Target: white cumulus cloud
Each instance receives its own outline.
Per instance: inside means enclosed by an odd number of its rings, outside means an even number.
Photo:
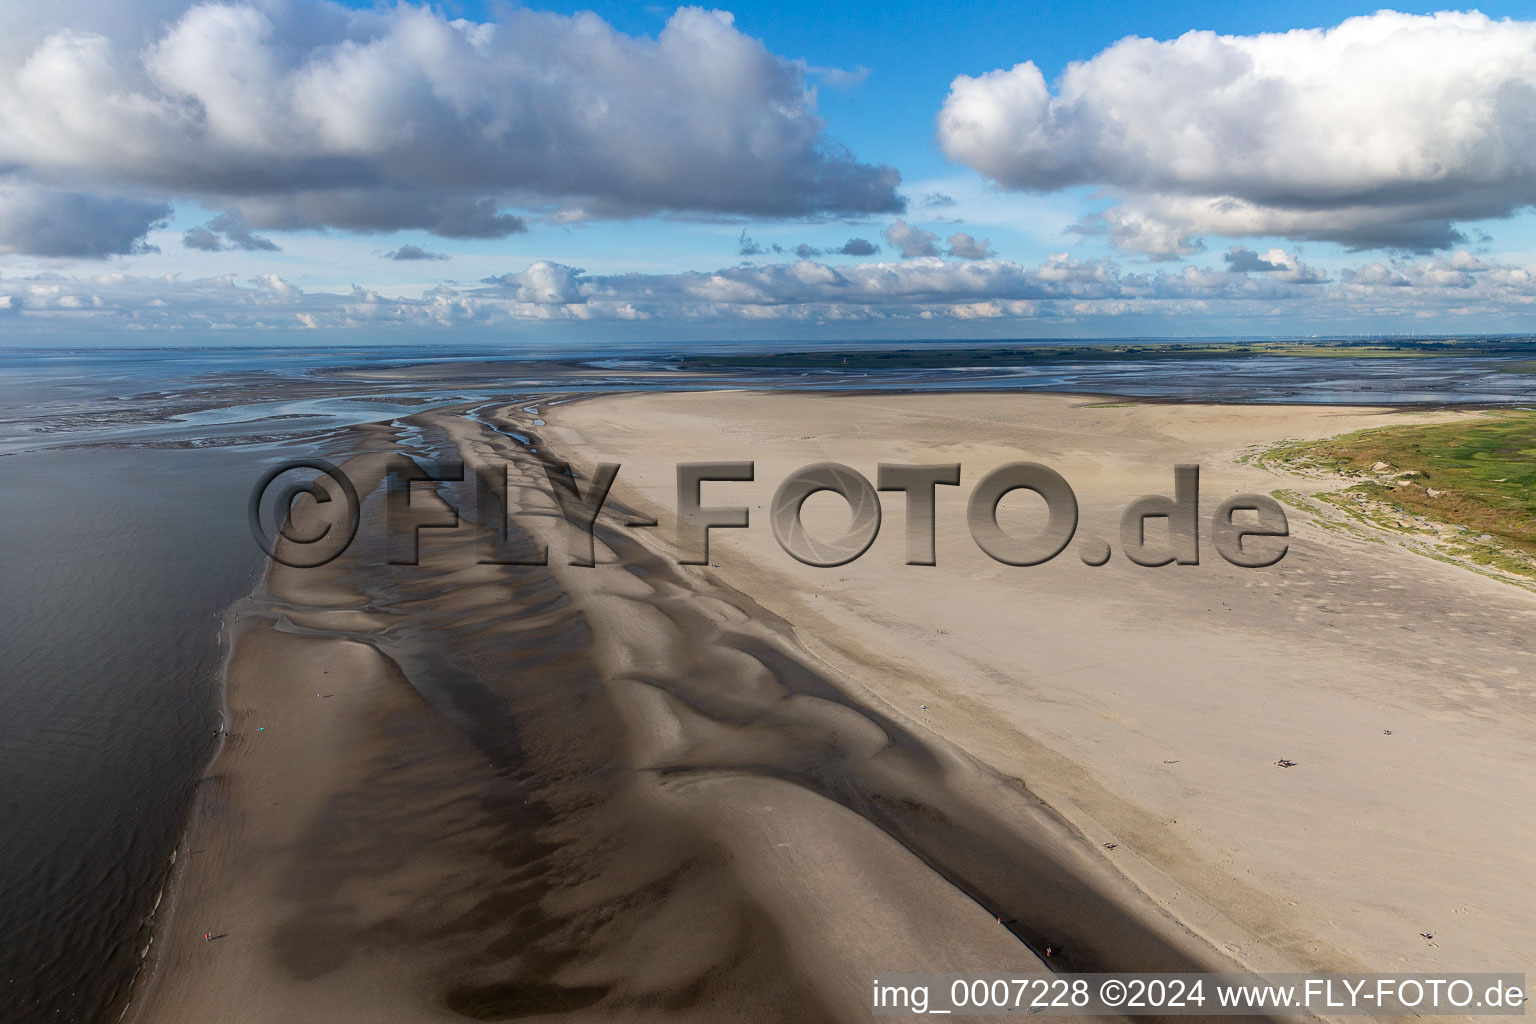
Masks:
[[[7,317],[7,332],[67,323],[82,330],[195,332],[235,328],[486,327],[532,322],[650,321],[663,325],[742,321],[1007,320],[1095,320],[1111,331],[1117,318],[1140,316],[1264,323],[1292,332],[1299,323],[1344,324],[1377,315],[1438,320],[1454,330],[1471,316],[1519,330],[1536,307],[1536,266],[1459,251],[1430,258],[1371,261],[1322,275],[1279,247],[1261,253],[1235,246],[1211,264],[1148,271],[1128,269],[1110,258],[1080,259],[1061,252],[1033,265],[994,258],[962,260],[921,257],[843,265],[801,260],[690,272],[595,274],[546,259],[472,285],[440,285],[412,294],[355,286],[346,292],[302,288],[276,274],[200,278],[106,274],[87,277],[48,273],[25,277],[0,277],[0,316]]]
[[[651,213],[801,217],[900,211],[896,171],[859,162],[825,134],[803,63],[778,56],[736,27],[730,14],[690,7],[678,10],[655,38],[627,36],[593,14],[560,15],[509,7],[497,21],[450,20],[438,8],[405,3],[355,10],[324,0],[254,0],[250,3],[210,2],[140,18],[87,3],[71,25],[41,4],[10,4],[0,24],[0,184],[136,197],[142,205],[190,196],[255,228],[423,229],[450,237],[500,237],[526,229],[525,215],[630,216]],[[31,234],[13,230],[4,244],[23,250]],[[101,248],[100,238],[74,247]]]
[[[1123,201],[1082,226],[1108,233],[1121,248],[1157,255],[1186,255],[1200,250],[1200,235],[1277,236],[1335,241],[1356,249],[1383,247],[1429,251],[1459,242],[1458,221],[1507,216],[1536,202],[1536,21],[1494,20],[1475,12],[1418,16],[1384,11],[1329,27],[1240,37],[1198,30],[1169,41],[1125,38],[1087,61],[1073,64],[1051,85],[1033,62],[954,81],[938,120],[944,151],[1006,187],[1039,191],[1094,184],[1118,192]]]

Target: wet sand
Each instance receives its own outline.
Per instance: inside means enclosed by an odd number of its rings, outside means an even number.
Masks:
[[[1173,462],[1203,461],[1205,497],[1284,485],[1231,460],[1246,444],[1353,429],[1388,417],[1380,411],[1109,406],[1058,396],[806,396],[733,393],[600,399],[542,409],[546,427],[512,407],[421,413],[404,428],[361,427],[334,442],[360,492],[370,493],[396,450],[513,469],[510,506],[523,510],[504,544],[483,528],[423,532],[421,566],[389,566],[378,494],[367,501],[359,543],[324,569],[273,569],[264,589],[231,614],[230,735],[202,797],[150,982],[129,1012],[135,1021],[626,1019],[862,1020],[876,972],[1004,972],[1062,969],[1508,969],[1530,961],[1532,895],[1506,883],[1532,873],[1530,797],[1498,782],[1529,775],[1533,716],[1526,683],[1531,596],[1369,541],[1314,532],[1293,512],[1294,552],[1276,569],[1087,567],[1070,555],[1031,570],[991,564],[963,536],[963,502],[940,490],[939,567],[904,567],[900,502],[889,502],[880,541],[857,563],[828,571],[799,566],[778,550],[762,512],[779,479],[806,461],[963,461],[968,483],[999,462],[1031,457],[1055,466],[1079,489],[1084,536],[1113,535],[1093,506],[1170,488]],[[754,509],[754,529],[715,532],[712,567],[678,567],[669,546],[674,462],[715,457],[758,459],[758,483],[711,486]],[[619,501],[663,520],[662,530],[626,530],[622,509],[604,515],[595,569],[565,565],[566,526],[554,516],[543,467],[509,431],[582,466],[620,460]],[[481,564],[542,546],[552,551],[549,567]],[[466,516],[476,508],[469,484],[445,488]]]

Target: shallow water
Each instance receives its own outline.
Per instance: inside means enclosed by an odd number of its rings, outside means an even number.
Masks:
[[[6,987],[7,1020],[101,1020],[135,970],[148,934],[144,926],[164,879],[197,776],[212,750],[221,611],[250,588],[260,565],[243,520],[244,489],[233,482],[259,469],[259,460],[188,451],[72,451],[28,454],[0,460],[0,530],[7,582],[0,589],[0,647],[6,667],[0,681],[0,791],[5,793],[5,841],[0,844],[0,975]]]

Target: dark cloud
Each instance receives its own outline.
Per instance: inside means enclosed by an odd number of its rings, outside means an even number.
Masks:
[[[406,244],[394,250],[389,251],[384,254],[384,258],[395,261],[443,261],[452,258],[445,254],[426,250],[412,244]]]
[[[800,259],[812,259],[828,255],[866,256],[879,252],[879,247],[862,238],[851,238],[840,247],[832,248],[824,248],[802,242],[789,249],[777,243],[766,248],[749,237],[744,229],[738,239],[738,254],[747,257],[775,254],[781,255],[791,254]]]
[[[190,249],[211,252],[218,252],[224,249],[223,239],[218,235],[205,227],[194,227],[183,233],[183,247]]]
[[[923,196],[919,204],[928,209],[941,209],[956,206],[958,202],[949,195],[938,192],[930,192]]]
[[[748,236],[746,229],[743,229],[737,239],[737,247],[738,255],[745,257],[750,257],[766,254],[766,250],[754,240]]]
[[[1271,275],[1276,279],[1295,284],[1317,284],[1326,281],[1326,275],[1300,262],[1297,257],[1279,248],[1273,248],[1262,255],[1240,246],[1233,246],[1222,256],[1228,271],[1234,273],[1261,273]]]
[[[939,257],[938,236],[933,232],[914,227],[899,219],[882,233],[887,242],[905,258]]]
[[[954,258],[969,260],[989,259],[996,256],[989,239],[979,240],[963,231],[948,236],[948,255]]]
[[[172,212],[167,204],[139,199],[48,188],[12,182],[8,184],[0,177],[0,253],[20,253],[49,257],[94,258],[159,251],[144,240],[149,231],[165,225]]]
[[[1240,273],[1259,272],[1270,272],[1282,270],[1284,266],[1266,261],[1253,251],[1240,246],[1234,246],[1226,253],[1222,255],[1229,271]]]
[[[744,228],[737,240],[738,244],[737,249],[739,255],[745,257],[752,257],[772,254],[777,255],[784,255],[788,250],[783,245],[776,243],[764,246],[748,236]],[[818,252],[802,242],[794,251],[806,250],[813,253]]]
[[[504,211],[494,199],[442,194],[428,194],[395,189],[381,189],[369,191],[303,192],[288,196],[265,196],[237,201],[234,205],[246,223],[274,230],[317,230],[335,228],[370,233],[422,230],[450,238],[497,239],[529,230],[525,218]]]
[[[200,227],[191,228],[183,234],[183,244],[185,248],[213,252],[234,250],[278,252],[281,248],[269,239],[252,233],[248,225],[239,218],[229,214],[221,214]]]

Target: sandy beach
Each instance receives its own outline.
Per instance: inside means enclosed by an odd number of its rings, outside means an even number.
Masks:
[[[1321,530],[1292,508],[1290,553],[1273,569],[1235,569],[1205,550],[1202,565],[1145,569],[1117,559],[1095,570],[1067,553],[1048,564],[1022,570],[989,561],[965,535],[963,487],[938,489],[938,566],[902,565],[903,506],[889,499],[880,537],[861,559],[833,571],[803,567],[781,552],[767,528],[715,531],[710,570],[795,624],[797,638],[866,696],[920,722],[1005,775],[1019,778],[1073,823],[1114,868],[1217,947],[1249,967],[1389,970],[1529,963],[1536,946],[1527,891],[1511,882],[1536,868],[1529,800],[1506,781],[1530,775],[1533,726],[1528,633],[1536,605],[1529,594],[1365,537]],[[1367,409],[1146,405],[1059,396],[861,397],[718,394],[628,397],[555,409],[553,439],[589,460],[622,461],[620,491],[659,516],[673,504],[672,460],[753,457],[759,483],[710,485],[756,511],[795,467],[820,460],[839,460],[873,477],[876,462],[962,462],[970,481],[1004,462],[1026,457],[1053,466],[1075,486],[1083,514],[1078,537],[1115,537],[1118,511],[1141,493],[1171,493],[1174,463],[1201,463],[1203,511],[1234,493],[1299,486],[1236,461],[1255,446],[1436,416]]]
[[[1204,545],[1200,565],[1144,569],[1119,556],[1092,568],[1071,548],[1045,566],[1003,566],[978,551],[965,529],[965,496],[987,469],[1021,458],[1046,463],[1072,483],[1082,510],[1078,538],[1118,538],[1118,512],[1138,495],[1172,492],[1175,463],[1200,463],[1202,517],[1230,494],[1322,487],[1236,461],[1268,444],[1382,424],[1471,414],[1364,409],[1139,404],[1055,395],[820,395],[722,392],[608,397],[540,407],[541,425],[515,405],[479,416],[444,409],[411,418],[416,437],[382,426],[352,431],[348,474],[368,494],[397,449],[465,459],[472,470],[510,463],[516,549],[548,545],[549,567],[484,564],[508,553],[483,526],[423,532],[421,566],[388,566],[377,494],[365,504],[359,543],[323,570],[276,569],[231,622],[230,735],[203,794],[151,979],[129,1012],[132,1021],[624,1019],[862,1020],[876,972],[1110,969],[1524,970],[1536,948],[1532,799],[1507,780],[1530,777],[1536,753],[1529,636],[1536,596],[1367,536],[1319,528],[1290,508],[1290,553],[1270,569],[1236,569]],[[905,566],[903,502],[888,494],[880,537],[858,561],[830,570],[801,566],[777,547],[765,510],[780,479],[815,461],[841,461],[873,479],[877,462],[962,463],[962,486],[938,488],[937,566]],[[570,566],[541,462],[503,430],[523,431],[548,458],[622,463],[613,499],[662,525],[630,530],[612,508],[598,527],[597,567]],[[707,485],[706,504],[748,506],[752,528],[713,532],[710,566],[678,567],[672,543],[677,461],[755,460],[756,481]],[[847,518],[825,494],[805,506],[811,529]],[[1031,510],[1023,501],[1000,516],[1023,529]],[[474,504],[465,486],[452,499],[468,518]]]

